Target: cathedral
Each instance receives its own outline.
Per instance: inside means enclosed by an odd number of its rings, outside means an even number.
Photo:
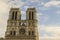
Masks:
[[[21,10],[18,8],[10,8],[9,15],[9,17],[7,21],[7,26],[5,34],[5,38],[1,38],[0,40],[39,40],[38,36],[38,32],[37,21],[36,8],[27,8],[26,13],[26,19],[24,20],[21,19]]]

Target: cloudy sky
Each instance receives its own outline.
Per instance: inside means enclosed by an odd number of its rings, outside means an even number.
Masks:
[[[22,15],[23,13],[22,18],[23,19],[25,19],[25,12],[27,8],[31,7],[35,7],[37,11],[38,27],[39,35],[39,39],[43,40],[48,39],[60,39],[60,0],[0,0],[0,37],[4,37],[6,29],[8,17],[9,15],[9,9],[12,7],[19,7],[21,10]]]

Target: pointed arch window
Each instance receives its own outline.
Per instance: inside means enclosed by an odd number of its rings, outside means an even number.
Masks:
[[[29,20],[31,20],[31,11],[29,11]]]
[[[16,35],[16,31],[10,31],[10,35]]]
[[[16,31],[13,31],[13,35],[16,35]]]
[[[34,31],[32,31],[32,35],[34,35]]]
[[[32,12],[32,21],[34,17],[33,13],[35,12]]]
[[[34,12],[33,11],[29,11],[29,20],[33,20],[34,18]]]
[[[17,18],[17,10],[15,13],[15,21]]]
[[[12,13],[12,20],[14,20],[14,10]]]
[[[29,35],[31,35],[31,32],[29,30]]]
[[[10,33],[11,36],[13,34],[11,30]]]
[[[29,35],[34,35],[34,31],[29,31]]]

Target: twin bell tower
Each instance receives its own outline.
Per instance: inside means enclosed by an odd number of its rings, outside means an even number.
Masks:
[[[8,40],[38,40],[38,34],[37,21],[36,9],[34,8],[28,8],[26,11],[26,20],[21,20],[21,10],[18,8],[11,8],[9,12],[9,17],[7,23],[7,28],[5,34],[5,39]]]

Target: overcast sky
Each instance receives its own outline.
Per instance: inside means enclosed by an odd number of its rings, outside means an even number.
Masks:
[[[27,15],[25,13],[27,8],[31,7],[35,7],[37,11],[38,27],[39,33],[39,39],[43,40],[46,39],[60,39],[60,0],[17,0],[19,1],[15,0],[0,0],[0,37],[4,37],[7,25],[7,22],[9,14],[9,9],[12,7],[16,7],[20,8],[22,15],[22,19],[25,19],[25,15]]]

